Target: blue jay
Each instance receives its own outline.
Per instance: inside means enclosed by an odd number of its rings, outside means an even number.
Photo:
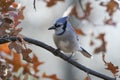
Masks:
[[[77,51],[79,51],[85,56],[89,58],[93,57],[91,56],[93,55],[89,54],[84,48],[83,49],[79,43],[78,35],[76,33],[68,20],[68,17],[63,17],[59,19],[58,19],[53,26],[48,29],[49,30],[55,30],[55,35],[54,33],[53,37],[55,44],[57,47],[59,49],[66,53],[73,53]]]

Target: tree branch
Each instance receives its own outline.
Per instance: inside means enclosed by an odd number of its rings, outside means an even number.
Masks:
[[[61,52],[50,46],[40,41],[25,37],[23,38],[25,41],[38,46],[43,48],[49,51],[56,56],[60,57],[61,58],[74,66],[83,71],[90,74],[103,79],[106,80],[117,80],[114,78],[112,78],[103,74],[100,73],[90,69],[84,66],[70,58],[65,55]],[[0,38],[0,44],[2,44],[8,42],[19,40],[21,39],[17,37],[7,37],[5,38]]]

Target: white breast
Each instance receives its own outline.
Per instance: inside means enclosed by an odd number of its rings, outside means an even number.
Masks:
[[[68,47],[70,43],[69,41],[60,41],[60,44],[59,45],[60,49],[67,53],[71,52],[72,51],[68,49]]]

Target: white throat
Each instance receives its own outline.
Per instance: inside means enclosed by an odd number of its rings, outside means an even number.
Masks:
[[[61,35],[65,32],[64,31],[61,27],[60,29],[56,29],[55,32],[56,35]]]

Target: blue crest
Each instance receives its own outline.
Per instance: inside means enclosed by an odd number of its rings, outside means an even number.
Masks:
[[[65,17],[60,18],[55,22],[58,23],[64,23],[66,20],[67,22],[68,16]]]

